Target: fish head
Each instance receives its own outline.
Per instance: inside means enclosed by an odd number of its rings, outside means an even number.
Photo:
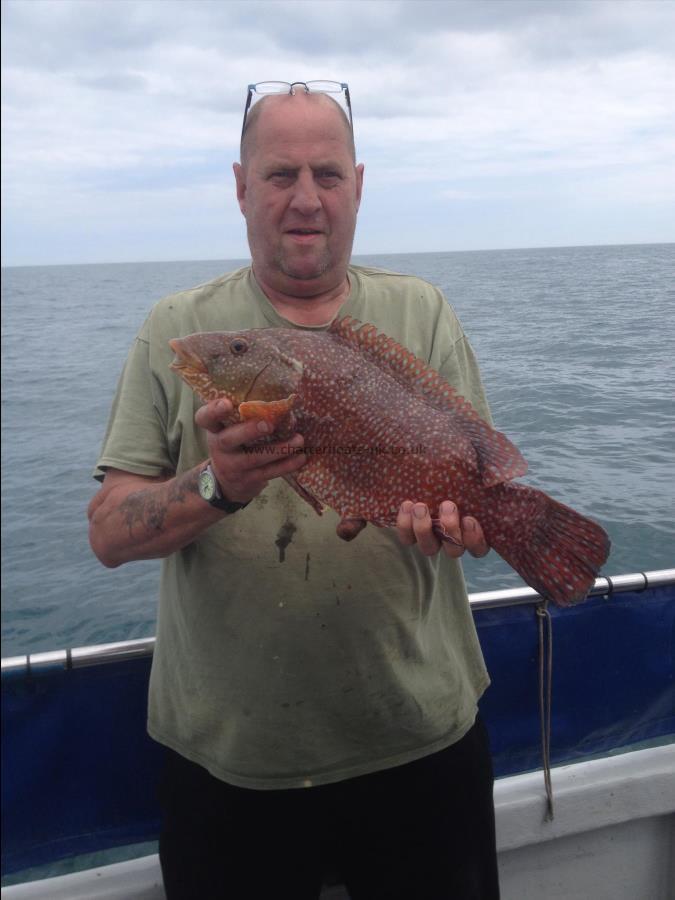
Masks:
[[[237,332],[203,332],[168,341],[176,356],[170,367],[206,402],[226,396],[236,408],[243,402],[252,400],[273,401],[289,397],[297,388],[303,373],[302,363],[284,351],[275,335],[280,329],[257,329]]]

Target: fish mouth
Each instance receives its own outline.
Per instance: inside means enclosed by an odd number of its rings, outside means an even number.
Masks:
[[[188,369],[202,373],[207,374],[207,367],[199,356],[189,350],[180,339],[169,339],[169,345],[176,355],[176,359],[170,364],[170,368],[176,371]]]

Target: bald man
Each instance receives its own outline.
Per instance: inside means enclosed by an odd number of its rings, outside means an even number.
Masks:
[[[419,279],[349,264],[365,169],[356,163],[351,123],[333,97],[297,83],[286,92],[266,96],[253,106],[243,129],[240,163],[234,164],[237,198],[246,222],[252,265],[156,303],[133,344],[122,375],[96,472],[103,485],[89,506],[90,544],[109,568],[137,559],[163,559],[157,637],[150,684],[148,731],[167,748],[160,858],[168,898],[318,897],[327,871],[338,871],[352,898],[493,898],[498,896],[490,753],[476,703],[489,682],[480,651],[458,558],[465,548],[478,557],[488,550],[479,522],[461,515],[450,497],[441,507],[441,520],[458,544],[438,544],[428,509],[413,497],[400,508],[397,530],[381,529],[316,513],[289,488],[282,476],[297,472],[305,465],[301,434],[272,444],[265,456],[244,451],[267,431],[265,423],[226,424],[231,405],[223,399],[202,406],[170,369],[169,339],[192,333],[265,327],[325,328],[340,314],[371,322],[434,366],[489,421],[489,413],[473,351],[441,292]]]

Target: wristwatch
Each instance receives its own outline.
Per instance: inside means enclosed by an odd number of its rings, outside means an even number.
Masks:
[[[199,475],[198,486],[200,496],[212,506],[231,514],[247,506],[250,501],[243,503],[227,500],[223,495],[209,461],[206,466]]]

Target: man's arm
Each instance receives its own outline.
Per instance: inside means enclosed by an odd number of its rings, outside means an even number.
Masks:
[[[199,533],[224,516],[223,512],[210,506],[200,496],[197,489],[198,475],[204,464],[173,478],[150,478],[115,469],[107,470],[102,488],[91,500],[88,510],[90,544],[96,556],[105,566],[113,568],[132,560],[162,558],[190,543]]]
[[[104,565],[112,568],[133,560],[165,557],[189,544],[207,528],[227,514],[211,506],[198,493],[198,477],[205,464],[205,460],[196,467],[179,475],[151,478],[112,468],[107,471],[102,488],[92,500],[88,509],[90,543],[95,554]],[[264,423],[251,422],[224,427],[223,423],[233,408],[227,400],[218,400],[200,408],[195,417],[196,424],[207,431],[207,440],[211,464],[223,494],[228,500],[245,503],[261,492],[270,479],[296,472],[305,462],[304,454],[296,452],[302,447],[302,438],[297,434],[287,441],[270,444],[265,454],[246,453],[243,448],[259,439],[266,432]]]

